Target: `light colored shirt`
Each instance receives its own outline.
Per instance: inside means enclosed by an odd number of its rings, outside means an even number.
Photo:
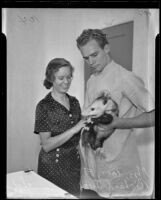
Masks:
[[[82,188],[95,190],[98,194],[105,197],[126,195],[139,194],[149,190],[149,182],[148,177],[141,165],[136,143],[134,129],[116,129],[114,133],[109,138],[104,141],[103,147],[100,152],[94,151],[89,147],[82,146],[80,140],[80,150],[82,163],[81,174],[81,186]],[[127,70],[113,61],[106,66],[100,74],[96,75],[92,74],[87,83],[86,93],[84,107],[85,110],[99,95],[103,91],[108,91],[115,102],[117,102],[119,109],[119,117],[128,118],[133,117],[142,112],[154,109],[154,102],[142,80],[132,72]]]

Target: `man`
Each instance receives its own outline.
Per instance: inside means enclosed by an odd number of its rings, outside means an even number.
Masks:
[[[127,70],[115,62],[113,60],[110,53],[110,47],[106,35],[100,29],[89,29],[83,31],[81,35],[77,39],[77,45],[84,59],[90,66],[93,70],[93,73],[87,82],[84,107],[85,110],[99,95],[103,91],[108,91],[113,100],[119,105],[119,118],[116,117],[110,125],[103,126],[99,125],[96,129],[98,129],[100,134],[108,136],[110,133],[110,136],[105,141],[99,154],[99,150],[94,151],[89,146],[81,147],[80,150],[85,157],[82,156],[82,176],[81,180],[82,194],[82,198],[84,196],[90,198],[98,197],[107,198],[111,196],[122,196],[139,195],[149,190],[149,178],[141,164],[135,138],[136,137],[134,128],[141,128],[154,126],[154,104],[147,89],[146,89],[142,80],[132,72]]]

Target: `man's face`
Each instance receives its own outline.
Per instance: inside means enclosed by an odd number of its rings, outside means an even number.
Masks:
[[[101,72],[107,64],[108,62],[108,56],[109,50],[108,45],[105,45],[104,49],[101,48],[97,42],[98,41],[92,40],[91,39],[88,43],[83,46],[80,47],[80,50],[82,55],[84,59],[88,64],[92,69],[93,67],[93,72],[97,74]]]

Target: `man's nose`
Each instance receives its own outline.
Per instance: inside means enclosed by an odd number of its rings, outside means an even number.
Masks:
[[[91,66],[94,62],[93,58],[89,57],[89,63]]]

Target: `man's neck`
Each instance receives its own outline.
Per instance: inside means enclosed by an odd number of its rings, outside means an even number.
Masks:
[[[107,63],[106,64],[102,70],[103,71],[95,72],[94,75],[98,76],[97,75],[101,74],[106,67],[108,68],[108,65],[112,62],[112,58],[110,56],[108,57],[107,58]]]
[[[112,60],[111,56],[108,56],[107,59],[107,65],[105,66],[108,66],[112,61]]]

